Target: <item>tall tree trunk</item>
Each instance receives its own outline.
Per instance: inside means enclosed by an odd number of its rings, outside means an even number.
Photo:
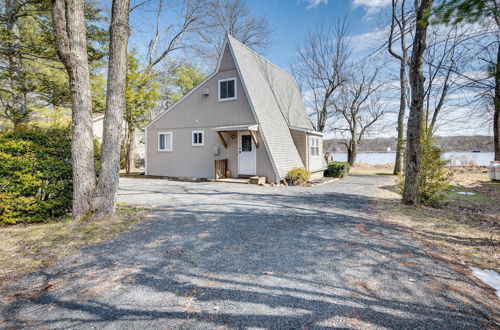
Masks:
[[[411,103],[407,129],[407,141],[404,188],[402,201],[406,204],[418,205],[419,172],[421,157],[421,139],[423,116],[423,107],[425,94],[424,89],[425,79],[423,75],[423,57],[426,46],[426,36],[428,24],[428,13],[432,5],[433,0],[422,0],[419,2],[415,0],[416,20],[415,36],[413,42],[410,70]]]
[[[126,144],[126,157],[125,161],[126,173],[129,173],[135,171],[135,162],[134,164],[135,158],[135,129],[133,128],[129,128],[128,130]]]
[[[10,35],[10,42],[7,48],[9,82],[10,91],[12,94],[12,102],[7,107],[6,115],[11,120],[15,127],[28,119],[27,95],[23,74],[23,63],[21,53],[21,34],[18,15],[19,5],[17,0],[5,0],[5,8],[6,28]]]
[[[403,55],[403,60],[400,61],[400,103],[397,122],[397,140],[396,155],[395,164],[393,172],[394,175],[400,174],[402,170],[403,163],[404,145],[404,120],[406,108],[406,90],[407,86],[406,77],[406,54]]]
[[[355,140],[351,140],[350,143],[348,150],[347,160],[350,166],[354,166],[357,154],[357,143]]]
[[[125,90],[127,66],[127,53],[129,33],[129,27],[128,25],[130,0],[113,0],[112,9],[112,15],[110,29],[110,48],[108,70],[106,107],[104,121],[103,139],[100,176],[97,187],[93,204],[94,212],[93,219],[101,219],[114,215],[116,195],[118,187],[120,163],[120,146],[122,130],[123,117],[123,113],[125,105]]]
[[[91,113],[92,109],[91,100],[90,77],[88,62],[86,39],[86,29],[84,15],[84,5],[83,0],[51,0],[53,26],[58,54],[68,73],[72,110],[72,148],[73,186],[73,219],[78,220],[88,215],[90,210],[91,200],[95,187],[95,169],[93,139]]]
[[[500,44],[499,42],[497,52],[497,60],[495,70],[495,85],[494,108],[494,117],[493,121],[494,139],[494,144],[495,160],[500,162]]]

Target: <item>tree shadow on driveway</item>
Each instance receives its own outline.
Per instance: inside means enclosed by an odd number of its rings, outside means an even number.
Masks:
[[[79,255],[65,258],[59,263],[24,279],[19,287],[29,288],[35,281],[44,282],[40,294],[28,299],[15,299],[1,308],[7,327],[91,327],[136,328],[140,327],[197,328],[227,327],[232,328],[444,328],[467,329],[491,326],[488,315],[498,316],[494,301],[469,279],[426,255],[418,244],[370,215],[369,196],[332,191],[328,189],[287,191],[268,193],[235,190],[218,194],[209,190],[194,192],[180,186],[173,209],[154,208],[149,219],[136,230],[125,234],[108,243],[83,249]]]

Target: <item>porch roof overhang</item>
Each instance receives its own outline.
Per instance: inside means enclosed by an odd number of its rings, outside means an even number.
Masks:
[[[237,125],[225,126],[215,127],[211,129],[215,132],[240,131],[258,131],[258,124],[246,124],[242,125]]]

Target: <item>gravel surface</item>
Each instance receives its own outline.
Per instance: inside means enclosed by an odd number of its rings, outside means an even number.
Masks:
[[[496,306],[486,306],[476,298],[478,293],[487,294],[466,276],[451,269],[443,262],[429,257],[419,244],[371,215],[369,198],[393,180],[387,177],[352,176],[348,179],[314,187],[262,187],[251,185],[216,183],[190,183],[148,179],[122,179],[120,183],[119,202],[152,205],[151,217],[134,230],[108,243],[83,249],[78,255],[64,258],[57,264],[25,277],[9,289],[16,295],[1,300],[0,310],[5,327],[54,328],[239,328],[307,329],[312,328],[418,328],[475,329],[489,327],[487,316],[497,313]]]

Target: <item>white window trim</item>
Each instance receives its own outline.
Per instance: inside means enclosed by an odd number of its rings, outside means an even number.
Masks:
[[[309,138],[309,153],[310,157],[319,157],[321,153],[319,139],[319,137],[311,136]],[[317,148],[318,154],[316,155],[312,153],[313,148]],[[318,144],[314,145],[313,141],[317,141],[316,143]]]
[[[169,152],[173,151],[173,133],[171,132],[158,132],[158,140],[157,138],[158,144],[158,151],[161,152]],[[168,149],[160,149],[160,136],[163,135],[170,135],[170,139],[171,143],[170,144],[170,148]]]
[[[230,78],[222,79],[218,80],[218,100],[219,102],[235,100],[237,99],[237,84],[236,77],[232,77]],[[234,97],[230,98],[225,98],[221,99],[221,89],[220,91],[221,84],[222,82],[226,82],[227,81],[234,81]]]
[[[195,130],[197,131],[192,131],[191,138],[192,146],[196,147],[200,147],[204,146],[205,139],[204,130]],[[201,133],[202,135],[202,143],[194,143],[194,137],[193,139],[195,133]]]

